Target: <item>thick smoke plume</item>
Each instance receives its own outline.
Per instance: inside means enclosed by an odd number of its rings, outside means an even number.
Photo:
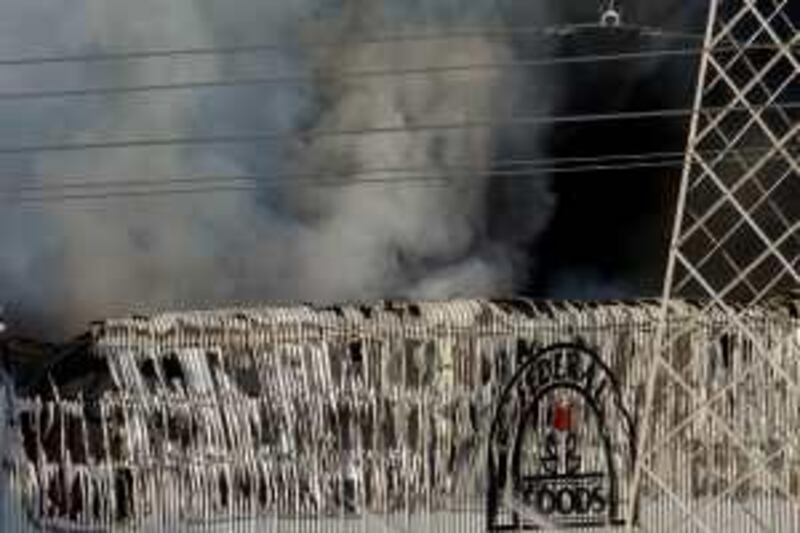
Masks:
[[[252,42],[280,42],[282,49],[250,54],[164,58],[2,67],[0,81],[3,91],[138,85],[262,76],[307,76],[308,83],[0,103],[1,145],[78,143],[117,139],[222,135],[245,132],[283,131],[277,139],[244,145],[168,146],[103,150],[39,152],[0,156],[4,195],[0,225],[0,297],[11,316],[53,337],[74,332],[96,317],[165,308],[203,307],[274,300],[328,301],[386,297],[440,297],[496,294],[510,291],[526,270],[524,249],[546,225],[552,204],[545,180],[524,187],[515,197],[494,186],[491,171],[499,143],[524,144],[535,153],[540,133],[531,129],[504,140],[491,128],[418,131],[420,125],[492,119],[513,114],[516,103],[535,96],[533,80],[518,72],[486,69],[424,76],[347,78],[344,72],[468,64],[507,63],[516,52],[510,39],[473,37],[443,41],[365,43],[371,36],[395,33],[426,33],[505,24],[491,1],[381,2],[307,0],[266,4],[243,0],[222,2],[141,0],[136,2],[72,2],[68,8],[40,1],[5,0],[0,39],[5,56],[100,52],[181,47],[210,47]],[[136,186],[138,191],[182,188],[170,181],[184,176],[255,175],[281,183],[235,192],[20,204],[14,199],[40,195],[75,193],[76,189],[57,189],[74,181],[119,182],[154,179],[160,183]],[[397,128],[397,133],[332,137],[327,130]],[[317,186],[288,182],[310,175],[325,175]],[[509,224],[505,212],[518,218],[524,204],[524,224]],[[546,111],[549,102],[539,94],[536,105]],[[320,41],[338,44],[322,47],[307,44]],[[366,178],[387,183],[355,184]]]
[[[256,53],[163,57],[131,60],[0,66],[0,92],[127,86],[265,77],[297,78],[295,83],[82,97],[0,101],[0,147],[136,139],[199,137],[275,132],[260,142],[181,145],[96,150],[0,153],[0,301],[14,327],[56,338],[80,331],[90,319],[163,309],[209,307],[272,301],[336,301],[394,297],[437,298],[507,294],[520,288],[558,298],[643,292],[626,278],[640,276],[658,284],[659,273],[629,274],[664,262],[658,253],[643,259],[639,241],[658,242],[667,216],[653,215],[674,205],[666,192],[653,193],[654,202],[629,199],[637,191],[604,186],[592,200],[601,213],[626,212],[621,222],[586,244],[572,231],[592,215],[560,188],[558,210],[549,179],[531,175],[514,180],[500,179],[497,171],[506,158],[531,159],[551,155],[542,126],[423,130],[424,125],[502,119],[519,115],[583,112],[589,91],[608,109],[664,106],[665,94],[678,102],[691,88],[686,63],[641,62],[618,67],[625,79],[614,78],[599,89],[582,78],[565,84],[556,69],[480,69],[425,75],[351,77],[348,72],[510,62],[549,54],[554,43],[519,34],[441,40],[374,42],[377,35],[456,32],[479,27],[541,26],[598,20],[600,2],[525,2],[486,0],[299,0],[265,3],[254,0],[108,1],[73,0],[68,7],[41,0],[1,0],[0,5],[0,50],[8,57],[277,43],[279,48]],[[675,29],[702,28],[706,4],[661,0],[644,3],[621,2],[625,21]],[[243,191],[152,196],[153,191],[195,188],[175,178],[259,175],[263,180]],[[74,186],[84,181],[117,184],[99,191],[101,195],[130,189],[150,196],[19,204],[19,198],[99,192]],[[609,153],[626,153],[632,137],[605,132]],[[394,133],[331,137],[330,130],[385,129]],[[658,79],[652,102],[642,101],[642,78]],[[628,249],[637,251],[626,265],[604,268],[609,256],[622,258]],[[573,36],[566,52],[597,49]],[[565,249],[587,249],[576,261],[561,258]],[[243,182],[217,179],[201,187],[238,186]],[[573,156],[592,147],[578,142]],[[638,43],[660,49],[667,42]],[[150,180],[133,188],[125,182]]]

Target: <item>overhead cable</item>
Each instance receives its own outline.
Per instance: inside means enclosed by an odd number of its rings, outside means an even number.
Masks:
[[[149,188],[95,192],[84,192],[31,196],[19,195],[6,195],[0,205],[20,205],[69,202],[83,200],[105,200],[119,198],[153,197],[158,198],[175,195],[249,191],[277,186],[308,187],[329,187],[340,188],[369,185],[406,186],[414,184],[424,186],[467,186],[486,185],[486,180],[462,179],[456,177],[463,175],[463,171],[455,172],[444,170],[425,174],[412,174],[388,177],[368,177],[343,179],[339,177],[333,178],[292,179],[245,176],[240,177],[230,176],[224,177],[232,183],[215,184],[204,187]],[[552,167],[521,168],[508,170],[498,170],[487,173],[489,179],[522,178],[556,174],[567,174],[631,170],[649,168],[679,167],[683,162],[674,160],[601,165],[582,165],[564,168]],[[236,183],[243,180],[250,182],[246,184]]]
[[[408,42],[430,42],[477,38],[508,38],[527,34],[547,38],[567,34],[598,25],[570,25],[545,27],[539,26],[523,26],[471,28],[443,31],[410,32],[352,38],[320,40],[315,41],[298,39],[289,43],[273,42],[215,46],[197,46],[191,47],[117,51],[10,57],[0,58],[0,66],[24,66],[66,63],[88,63],[135,60],[159,58],[248,54],[264,52],[284,52],[300,47],[307,50],[314,49],[328,49],[339,46],[374,45]],[[653,28],[647,28],[649,36],[677,39],[694,40],[702,39],[702,33],[675,32]]]
[[[402,134],[504,127],[522,127],[538,125],[571,125],[604,122],[685,118],[696,112],[690,108],[662,108],[662,109],[555,115],[537,115],[474,119],[460,122],[421,124],[408,123],[400,125],[333,129],[310,131],[279,131],[251,132],[197,136],[145,137],[111,140],[37,144],[13,146],[0,146],[0,154],[16,154],[138,148],[176,146],[193,146],[255,143],[285,141],[289,135],[301,142],[322,138],[351,137],[382,134]],[[772,109],[791,110],[800,108],[800,101],[788,101],[768,105],[704,107],[703,113],[712,113],[716,111],[756,113]]]
[[[594,65],[612,62],[620,62],[673,57],[695,57],[702,51],[694,48],[674,48],[603,54],[575,54],[532,59],[521,59],[502,62],[423,66],[400,68],[348,70],[334,73],[326,72],[316,72],[300,75],[277,75],[227,79],[196,80],[134,85],[67,88],[36,90],[0,91],[0,100],[24,100],[115,96],[127,94],[153,93],[210,89],[262,87],[301,84],[308,84],[313,82],[366,80],[383,78],[458,75],[482,71],[495,71],[575,65]],[[736,52],[737,48],[731,48],[731,52]]]
[[[493,167],[488,169],[474,164],[448,165],[438,168],[391,167],[370,169],[342,174],[299,173],[270,175],[229,175],[153,180],[125,180],[118,182],[84,182],[60,184],[42,184],[38,186],[0,189],[0,203],[11,206],[22,206],[34,204],[127,198],[156,198],[164,196],[250,191],[276,187],[330,187],[339,188],[376,185],[397,186],[473,186],[486,185],[489,180],[513,178],[517,179],[611,171],[624,172],[644,169],[667,168],[680,168],[685,163],[684,154],[677,152],[655,152],[648,154],[617,154],[602,156],[587,156],[525,160],[501,160],[493,162]],[[739,155],[751,154],[755,157],[769,151],[770,146],[742,148],[736,151]],[[481,174],[482,179],[464,178],[472,172]],[[710,150],[709,153],[722,153],[728,150]],[[569,165],[556,163],[573,162]]]
[[[151,187],[175,184],[204,184],[222,181],[258,181],[269,178],[259,175],[233,175],[227,174],[178,177],[161,177],[142,179],[97,180],[87,176],[22,176],[1,180],[23,184],[15,187],[0,187],[0,195],[14,196],[22,193],[90,189],[130,187]],[[543,168],[571,168],[578,165],[619,163],[624,162],[657,162],[665,160],[682,160],[685,156],[684,152],[672,151],[658,152],[630,153],[583,156],[546,157],[533,159],[517,158],[507,158],[491,160],[491,168],[478,167],[475,163],[450,163],[437,167],[435,171],[478,171],[488,174],[522,168],[528,169]],[[280,173],[280,180],[312,180],[320,178],[329,179],[361,175],[430,172],[432,167],[394,166],[361,169],[355,172],[339,173]],[[735,154],[760,156],[771,148],[767,146],[753,146],[735,150]],[[698,151],[703,154],[712,155],[732,151],[729,149]]]

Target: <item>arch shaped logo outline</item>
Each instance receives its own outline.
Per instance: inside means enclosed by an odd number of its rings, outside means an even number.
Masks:
[[[635,457],[635,430],[632,417],[624,405],[619,382],[611,369],[596,352],[581,344],[556,344],[541,349],[523,362],[500,394],[490,430],[487,459],[488,486],[487,497],[487,525],[490,532],[523,529],[536,529],[545,524],[557,527],[601,527],[626,524],[624,499],[627,479],[632,474]],[[588,451],[587,438],[593,439],[601,467],[587,468],[584,453]],[[594,434],[580,433],[573,425],[582,421],[573,413],[576,409],[582,413],[584,422],[593,421]],[[541,445],[535,450],[525,449],[526,438],[531,431]],[[532,451],[534,459],[532,469],[527,469],[531,462],[522,459]]]

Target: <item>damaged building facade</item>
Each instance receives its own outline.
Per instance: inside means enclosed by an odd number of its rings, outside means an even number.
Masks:
[[[650,301],[603,303],[467,300],[438,303],[383,303],[362,306],[261,308],[156,315],[98,322],[83,336],[24,376],[6,364],[3,418],[2,474],[9,530],[106,531],[173,531],[212,524],[268,524],[336,531],[374,531],[378,523],[407,530],[487,531],[539,526],[604,527],[647,516],[625,516],[646,379],[655,349],[660,306]],[[784,490],[775,492],[769,480],[757,476],[736,484],[735,498],[788,500],[787,518],[800,528],[795,505],[800,494],[800,402],[793,392],[773,385],[771,366],[752,357],[751,340],[739,335],[719,335],[723,323],[694,303],[674,301],[666,327],[688,330],[669,355],[688,383],[701,384],[712,409],[722,410],[733,428],[774,463]],[[701,411],[665,441],[670,450],[653,467],[678,479],[698,499],[717,496],[750,467],[742,453]],[[800,325],[794,303],[752,309],[742,318],[765,339],[774,339],[777,363],[800,382]],[[658,390],[652,434],[659,435],[659,420],[684,419],[697,405],[671,383]],[[739,380],[736,395],[726,387]]]

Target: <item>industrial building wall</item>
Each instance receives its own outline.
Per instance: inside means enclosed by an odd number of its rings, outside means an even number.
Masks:
[[[88,388],[71,387],[70,377],[54,368],[52,394],[26,398],[8,394],[4,473],[22,524],[89,531],[104,527],[170,531],[194,525],[235,524],[241,529],[268,522],[307,530],[374,530],[376,523],[396,528],[486,531],[516,526],[591,527],[624,524],[637,423],[660,310],[650,302],[598,304],[515,302],[384,303],[370,306],[272,308],[172,314],[107,321],[93,325],[88,349],[72,356],[95,374]],[[794,497],[800,496],[800,448],[779,446],[800,433],[800,406],[788,390],[772,386],[770,365],[752,365],[749,340],[735,335],[718,337],[720,324],[688,303],[673,302],[668,327],[687,332],[672,354],[683,380],[702,387],[711,409],[726,409],[741,434],[775,463]],[[658,394],[653,435],[671,449],[654,468],[682,483],[699,500],[713,496],[750,466],[747,461],[683,391],[673,384]],[[751,312],[747,319],[765,338],[778,342],[799,325],[787,311],[763,308]],[[757,476],[738,486],[735,498],[771,499],[770,481]],[[782,367],[800,378],[800,348],[796,342],[775,348]],[[658,420],[681,420],[697,409],[697,415],[671,436],[660,433]],[[641,509],[640,520],[649,520],[669,507]],[[726,394],[725,386],[739,379],[747,393]],[[778,512],[797,513],[777,496]]]

